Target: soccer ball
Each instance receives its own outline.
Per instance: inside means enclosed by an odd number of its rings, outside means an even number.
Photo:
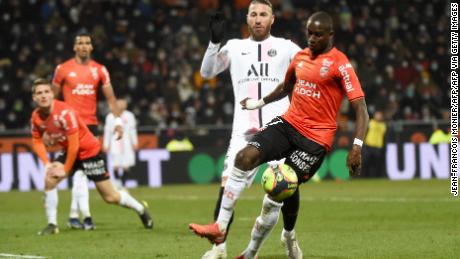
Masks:
[[[270,165],[263,173],[261,182],[264,190],[272,199],[279,202],[291,196],[296,190],[298,186],[298,181],[297,176],[294,170],[289,166],[285,164],[281,164],[276,167],[272,168]]]

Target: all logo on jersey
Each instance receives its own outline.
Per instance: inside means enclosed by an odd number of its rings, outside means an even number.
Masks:
[[[260,63],[258,66],[253,64],[251,66],[247,73],[248,77],[249,76],[253,75],[257,77],[262,76],[268,76],[268,63]]]
[[[71,77],[77,77],[77,74],[74,72],[70,72],[68,76]]]
[[[277,55],[277,51],[275,49],[271,49],[267,52],[268,56],[273,57]]]

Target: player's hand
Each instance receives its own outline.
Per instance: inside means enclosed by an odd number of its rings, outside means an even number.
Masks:
[[[251,98],[246,98],[241,101],[240,102],[241,105],[243,110],[251,110],[258,109],[265,105],[265,101],[264,103],[263,99],[255,100]]]
[[[53,178],[59,179],[60,178],[64,178],[67,176],[65,171],[64,169],[64,165],[60,162],[55,161],[55,162],[48,164],[45,166],[46,174]]]
[[[209,25],[211,33],[211,42],[215,43],[220,43],[222,40],[224,35],[225,29],[225,22],[223,13],[218,11],[213,13],[212,13],[210,17]]]
[[[361,171],[361,147],[357,145],[353,145],[352,149],[350,150],[348,154],[346,163],[349,170],[350,177],[351,176],[356,176],[360,175]]]
[[[122,138],[123,134],[123,127],[120,125],[116,125],[114,129],[114,132],[116,136],[116,140],[120,140]]]

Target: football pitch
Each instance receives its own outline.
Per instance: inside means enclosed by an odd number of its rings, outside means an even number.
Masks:
[[[450,181],[432,180],[393,181],[383,180],[357,180],[338,182],[330,180],[317,183],[309,183],[301,186],[301,206],[296,227],[297,236],[305,258],[460,258],[460,198],[450,195]],[[211,247],[207,240],[199,238],[188,230],[188,222],[207,223],[211,222],[218,189],[216,185],[182,185],[166,186],[158,189],[140,188],[129,190],[136,198],[148,201],[155,223],[153,231],[144,230],[138,217],[133,211],[104,203],[95,191],[91,191],[91,210],[97,229],[93,231],[71,230],[66,227],[69,207],[70,191],[60,191],[58,218],[60,233],[52,236],[38,236],[37,232],[46,225],[41,191],[0,193],[0,259],[11,255],[22,256],[16,258],[198,258]],[[228,240],[228,258],[235,258],[248,244],[252,224],[260,211],[263,193],[261,186],[256,184],[244,192],[236,207],[236,216]],[[282,218],[259,252],[259,258],[286,258],[280,240]]]

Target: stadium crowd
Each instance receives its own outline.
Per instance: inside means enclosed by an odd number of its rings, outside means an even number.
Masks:
[[[199,73],[201,59],[209,41],[208,28],[208,14],[213,10],[222,10],[227,20],[227,38],[246,37],[248,33],[245,21],[249,0],[220,1],[216,0],[191,0],[95,1],[49,0],[45,1],[27,0],[0,0],[0,27],[2,34],[0,47],[0,130],[28,128],[33,105],[30,99],[32,80],[38,77],[51,78],[56,65],[73,57],[72,45],[75,33],[84,30],[92,35],[94,50],[93,59],[107,66],[117,96],[127,98],[140,126],[169,127],[198,125],[203,124],[222,125],[231,123],[233,111],[233,94],[229,74],[223,74],[219,79],[203,80]],[[272,35],[290,38],[303,48],[306,44],[304,28],[307,17],[315,11],[324,10],[334,15],[336,47],[348,55],[357,72],[364,90],[370,113],[381,110],[387,120],[416,120],[449,119],[449,72],[448,62],[449,24],[448,1],[441,0],[385,1],[370,0],[350,1],[319,0],[315,1],[289,0],[273,0],[277,20],[272,29]],[[346,127],[350,110],[345,101],[341,109],[343,123],[339,126]],[[101,118],[110,111],[101,103],[99,111]]]

